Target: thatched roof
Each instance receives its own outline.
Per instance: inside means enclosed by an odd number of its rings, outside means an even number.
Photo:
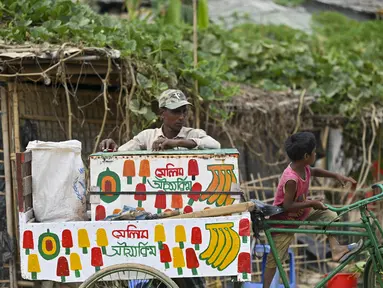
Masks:
[[[383,0],[317,0],[317,1],[325,4],[332,5],[344,8],[353,10],[358,12],[373,13],[382,13],[383,7]]]
[[[25,44],[27,45],[14,46],[4,45],[0,43],[0,80],[5,82],[15,77],[21,81],[25,80],[42,81],[47,85],[56,79],[61,64],[65,62],[67,75],[86,75],[89,77],[81,79],[82,84],[101,84],[98,76],[106,74],[108,67],[108,58],[112,60],[110,84],[114,84],[119,83],[118,78],[112,76],[120,73],[119,68],[120,51],[106,48],[86,47],[78,47],[67,45],[60,46],[47,44],[39,45]],[[73,78],[72,81],[78,81],[81,77]]]
[[[97,59],[106,59],[106,57],[110,57],[114,59],[120,58],[120,51],[111,49],[104,48],[86,47],[82,48],[74,46],[64,45],[61,46],[48,44],[38,45],[29,44],[23,45],[4,45],[0,44],[0,63],[1,63],[10,59],[32,59],[59,60],[63,57],[68,57],[79,52],[81,52],[82,59],[86,59],[85,56],[88,56],[88,59],[96,60]]]

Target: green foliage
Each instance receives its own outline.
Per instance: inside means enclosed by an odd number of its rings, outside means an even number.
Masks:
[[[120,50],[123,56],[133,62],[137,72],[138,86],[131,107],[132,111],[141,121],[136,130],[151,124],[155,117],[151,108],[152,103],[164,89],[176,87],[190,93],[195,79],[199,79],[200,93],[201,98],[212,100],[216,95],[220,100],[231,96],[232,90],[222,86],[222,81],[226,79],[227,65],[220,57],[213,59],[207,59],[200,57],[198,67],[194,68],[191,44],[192,27],[186,24],[172,25],[165,25],[165,19],[160,18],[154,23],[149,23],[136,18],[128,20],[110,16],[97,15],[90,7],[68,0],[5,0],[0,3],[1,24],[0,29],[0,41],[9,44],[21,44],[26,42],[60,44],[67,43],[82,46],[109,47]]]
[[[137,19],[129,20],[95,14],[89,7],[67,0],[3,0],[0,4],[0,40],[9,44],[26,42],[41,43],[48,42],[53,44],[72,43],[76,45],[106,47],[110,47],[121,50],[123,56],[132,60],[136,68],[139,87],[131,108],[136,115],[145,115],[144,126],[155,118],[150,107],[152,103],[161,92],[169,87],[178,87],[189,93],[192,89],[194,80],[198,79],[200,88],[199,95],[203,100],[213,101],[227,101],[236,90],[222,86],[224,81],[234,81],[254,84],[264,89],[277,90],[289,88],[298,89],[307,89],[309,94],[318,97],[318,101],[312,106],[314,113],[343,114],[351,119],[360,115],[361,111],[372,104],[379,106],[383,99],[383,53],[382,21],[357,22],[335,13],[326,13],[315,16],[312,35],[283,26],[259,25],[252,23],[240,24],[229,31],[218,24],[210,25],[199,32],[199,63],[197,68],[193,68],[192,41],[192,27],[184,22],[177,25],[165,25],[165,19],[160,17],[151,23]],[[216,117],[229,117],[222,111],[216,111]],[[351,122],[350,127],[358,132],[359,126]],[[160,7],[166,1],[158,0]]]
[[[357,22],[335,13],[325,13],[314,17],[314,32],[311,36],[284,26],[264,26],[251,23],[242,24],[228,31],[218,26],[211,27],[208,32],[202,35],[200,46],[205,56],[225,57],[230,69],[227,75],[237,81],[254,84],[265,89],[276,90],[289,88],[300,89],[306,88],[309,94],[319,97],[317,103],[313,106],[314,112],[325,114],[342,114],[352,118],[360,115],[363,108],[368,107],[372,104],[379,106],[383,99],[383,54],[378,52],[383,50],[383,22],[379,21]]]
[[[301,5],[306,1],[304,0],[274,0],[275,3],[283,6],[294,7]]]

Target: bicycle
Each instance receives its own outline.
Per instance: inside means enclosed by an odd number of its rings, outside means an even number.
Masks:
[[[375,214],[366,207],[369,204],[383,199],[383,184],[376,184],[371,187],[376,191],[380,188],[380,193],[374,196],[340,208],[336,208],[330,205],[326,205],[328,209],[337,213],[339,217],[355,209],[359,209],[361,216],[361,223],[343,222],[335,222],[333,221],[328,223],[311,221],[288,221],[272,220],[264,218],[283,212],[274,206],[257,201],[257,209],[252,213],[253,229],[256,233],[263,229],[272,253],[276,260],[277,267],[285,287],[289,288],[289,282],[279,257],[272,237],[272,233],[295,233],[335,235],[349,235],[366,237],[362,248],[339,265],[315,286],[317,288],[324,287],[326,283],[359,255],[365,251],[369,252],[370,256],[366,263],[364,271],[363,282],[365,288],[383,287],[383,283],[382,276],[378,276],[383,270],[383,245],[379,242],[375,232],[377,229],[383,238],[383,231]],[[321,227],[321,230],[296,228],[280,228],[272,227],[273,224],[285,225]],[[327,230],[327,227],[341,227],[358,228],[364,230],[360,232],[354,231],[345,231]]]

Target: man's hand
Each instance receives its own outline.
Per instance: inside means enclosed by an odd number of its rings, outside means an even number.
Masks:
[[[326,210],[329,208],[325,206],[324,203],[323,203],[320,201],[312,201],[311,203],[311,207],[316,210]]]
[[[99,145],[99,150],[102,152],[116,152],[118,148],[118,145],[113,141],[115,140],[109,139],[105,139],[101,141]]]
[[[153,143],[152,150],[154,151],[158,151],[172,149],[179,146],[179,141],[175,139],[169,139],[163,138],[161,137]]]
[[[345,186],[347,182],[349,182],[353,185],[356,185],[357,183],[358,182],[351,177],[347,177],[339,174],[336,177],[336,179],[340,182],[343,187]]]

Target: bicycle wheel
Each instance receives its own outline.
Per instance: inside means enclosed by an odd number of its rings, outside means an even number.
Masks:
[[[106,288],[111,287],[116,288],[120,287],[129,288],[180,288],[175,284],[176,283],[163,273],[151,267],[140,264],[119,264],[117,265],[113,265],[103,269],[94,274],[81,284],[80,288],[94,288],[99,287]]]
[[[365,265],[363,279],[363,287],[366,288],[376,288],[380,287],[377,276],[378,277],[379,277],[383,280],[382,274],[378,273],[375,272],[373,262],[371,257],[370,257]]]

